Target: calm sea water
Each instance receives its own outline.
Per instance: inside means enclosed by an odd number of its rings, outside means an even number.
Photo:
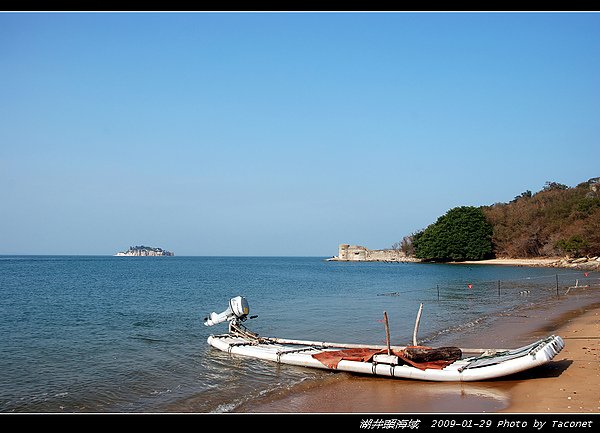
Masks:
[[[384,344],[383,310],[389,315],[393,344],[410,344],[416,314],[421,302],[425,307],[418,335],[423,342],[476,323],[484,327],[486,318],[556,296],[556,274],[561,291],[582,277],[581,272],[541,268],[450,265],[328,262],[320,258],[230,257],[0,256],[0,412],[166,412],[182,407],[199,412],[223,412],[268,393],[281,391],[305,380],[322,378],[332,373],[232,357],[209,347],[205,341],[211,333],[225,333],[226,323],[210,328],[203,326],[203,318],[212,311],[223,312],[232,296],[243,295],[249,300],[251,313],[259,316],[245,324],[264,336]]]

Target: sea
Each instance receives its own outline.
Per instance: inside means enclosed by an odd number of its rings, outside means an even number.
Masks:
[[[208,314],[225,310],[231,297],[244,296],[249,304],[251,317],[244,324],[259,335],[322,341],[385,344],[384,312],[388,314],[392,344],[411,344],[418,309],[423,306],[418,331],[419,344],[433,342],[448,334],[457,334],[474,327],[493,326],[493,318],[567,294],[571,286],[598,279],[598,274],[568,269],[477,265],[328,261],[321,257],[124,257],[102,256],[0,256],[0,413],[170,413],[174,412],[227,413],[258,398],[288,391],[308,381],[321,381],[337,373],[282,365],[223,353],[207,345],[207,336],[227,332],[226,322],[209,328],[203,322]]]

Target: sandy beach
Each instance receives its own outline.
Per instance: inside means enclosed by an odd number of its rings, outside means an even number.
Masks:
[[[483,382],[457,383],[437,383],[366,377],[344,373],[333,374],[325,381],[304,384],[277,395],[270,395],[237,408],[236,412],[269,413],[529,413],[600,413],[600,395],[597,390],[600,383],[600,296],[597,289],[589,289],[513,314],[497,318],[495,323],[484,330],[473,329],[460,335],[448,336],[441,341],[436,341],[436,345],[455,345],[465,347],[493,347],[514,348],[554,333],[564,338],[566,346],[549,364],[506,378]]]
[[[539,257],[537,258],[499,258],[474,261],[468,261],[456,262],[453,264],[462,265],[495,265],[506,266],[529,267],[548,267],[563,268],[587,270],[588,271],[600,270],[600,262],[598,257],[587,257],[576,259],[572,259],[565,257]]]
[[[576,310],[564,316],[565,322],[554,331],[564,339],[565,347],[552,364],[548,365],[544,370],[544,375],[534,371],[522,374],[523,380],[516,380],[511,391],[511,397],[508,407],[501,412],[522,413],[526,412],[545,413],[576,413],[600,412],[600,393],[598,389],[600,382],[600,308],[592,306],[581,310],[582,314],[578,315],[580,311]]]
[[[516,266],[551,266],[557,262],[562,258],[558,257],[552,258],[499,258],[482,260],[474,261],[466,261],[456,262],[456,264],[481,265],[493,265]]]

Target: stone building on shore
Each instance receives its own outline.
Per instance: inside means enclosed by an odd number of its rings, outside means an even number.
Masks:
[[[394,262],[414,262],[420,260],[408,256],[400,250],[394,249],[371,250],[363,246],[344,244],[339,244],[338,255],[327,260],[334,261],[371,261]]]

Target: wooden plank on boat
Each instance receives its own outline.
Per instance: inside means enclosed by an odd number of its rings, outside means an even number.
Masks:
[[[455,361],[462,358],[462,352],[460,348],[456,347],[425,348],[425,347],[408,347],[403,350],[403,356],[411,361],[419,363],[423,363],[442,360],[451,361]]]

